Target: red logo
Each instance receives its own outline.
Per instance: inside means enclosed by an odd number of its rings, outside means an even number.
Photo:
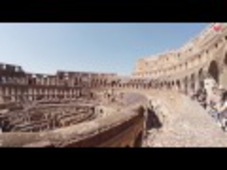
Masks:
[[[222,25],[218,23],[213,25],[213,30],[217,32],[222,30]]]

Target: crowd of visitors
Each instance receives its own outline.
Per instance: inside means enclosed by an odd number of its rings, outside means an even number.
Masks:
[[[215,85],[217,86],[212,87],[211,93],[207,94],[207,92],[205,88],[201,88],[193,95],[193,99],[196,99],[208,112],[219,126],[225,131],[227,130],[227,90],[224,89]]]

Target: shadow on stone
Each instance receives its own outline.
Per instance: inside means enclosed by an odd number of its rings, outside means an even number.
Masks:
[[[140,133],[139,134],[136,139],[134,143],[134,147],[141,147],[142,146],[143,138],[143,133],[142,132]]]
[[[146,126],[147,130],[149,130],[154,129],[152,128],[158,129],[162,127],[162,124],[160,120],[154,110],[150,109],[147,110],[148,114],[147,112],[148,116],[147,114]]]

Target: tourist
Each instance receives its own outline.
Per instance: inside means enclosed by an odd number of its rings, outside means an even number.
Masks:
[[[220,90],[219,90],[216,86],[212,88],[212,92],[213,92],[212,96],[210,96],[210,103],[208,103],[209,109],[208,113],[214,118],[217,123],[218,121],[218,115],[220,111],[220,104],[222,103],[221,99],[222,101],[222,94]]]
[[[227,91],[223,92],[225,93],[222,93],[221,105],[220,104],[219,110],[220,112],[227,111]]]
[[[223,93],[222,96],[220,104],[217,106],[218,114],[218,118],[219,124],[223,129],[224,131],[226,127],[224,126],[226,126],[227,118],[227,91]]]
[[[198,102],[205,108],[206,108],[206,95],[207,97],[206,92],[204,88],[199,88],[201,89],[198,89],[196,96]]]

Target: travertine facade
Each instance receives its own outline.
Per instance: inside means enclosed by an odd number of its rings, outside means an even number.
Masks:
[[[113,90],[117,88],[126,87],[126,83],[129,82],[129,78],[124,78],[114,74],[102,73],[74,72],[58,71],[55,75],[33,74],[24,71],[22,67],[6,64],[0,64],[0,128],[1,132],[0,137],[0,146],[7,147],[7,146],[18,147],[95,147],[99,146],[108,147],[128,147],[141,146],[143,137],[144,119],[143,113],[128,108],[133,105],[135,110],[139,107],[138,102],[132,104],[128,103],[123,105],[125,99],[121,96],[117,100]],[[105,101],[107,101],[106,107],[112,109],[99,109],[99,107],[105,105]],[[97,94],[100,91],[105,93],[101,97],[101,101]],[[108,105],[114,102],[117,107]],[[133,94],[130,99],[134,98]],[[111,110],[111,113],[106,113]]]
[[[163,88],[174,89],[182,91],[186,93],[192,93],[198,89],[199,87],[203,85],[203,80],[207,77],[212,77],[218,84],[224,88],[227,88],[227,23],[221,23],[221,31],[214,30],[214,24],[209,25],[202,33],[190,41],[180,49],[171,51],[161,54],[141,59],[137,62],[135,71],[133,72],[134,77],[139,78],[150,79],[152,83],[152,87],[157,88]]]
[[[100,74],[96,73],[76,72],[69,72],[59,71],[54,75],[33,74],[25,72],[20,66],[16,66],[5,64],[0,64],[0,101],[9,102],[33,101],[37,100],[46,99],[52,100],[53,99],[74,99],[82,96],[89,95],[89,89],[94,88],[101,86],[108,86],[108,79],[117,75],[113,74]]]
[[[5,64],[0,64],[0,146],[11,147],[140,147],[147,130],[154,127],[161,128],[167,114],[162,114],[168,112],[169,115],[173,114],[165,109],[160,111],[159,106],[163,104],[159,101],[166,101],[165,106],[171,105],[165,108],[175,109],[175,112],[181,112],[180,107],[190,108],[186,102],[179,103],[172,105],[173,100],[175,96],[188,99],[186,95],[178,93],[179,91],[190,95],[204,85],[204,79],[209,77],[205,83],[205,88],[211,90],[214,83],[222,87],[227,89],[227,24],[221,23],[221,30],[214,30],[214,24],[209,25],[203,32],[180,49],[141,59],[136,63],[136,67],[132,76],[124,77],[116,74],[79,72],[74,72],[58,71],[55,75],[33,74],[24,71],[22,67]],[[160,114],[157,116],[154,110]]]

